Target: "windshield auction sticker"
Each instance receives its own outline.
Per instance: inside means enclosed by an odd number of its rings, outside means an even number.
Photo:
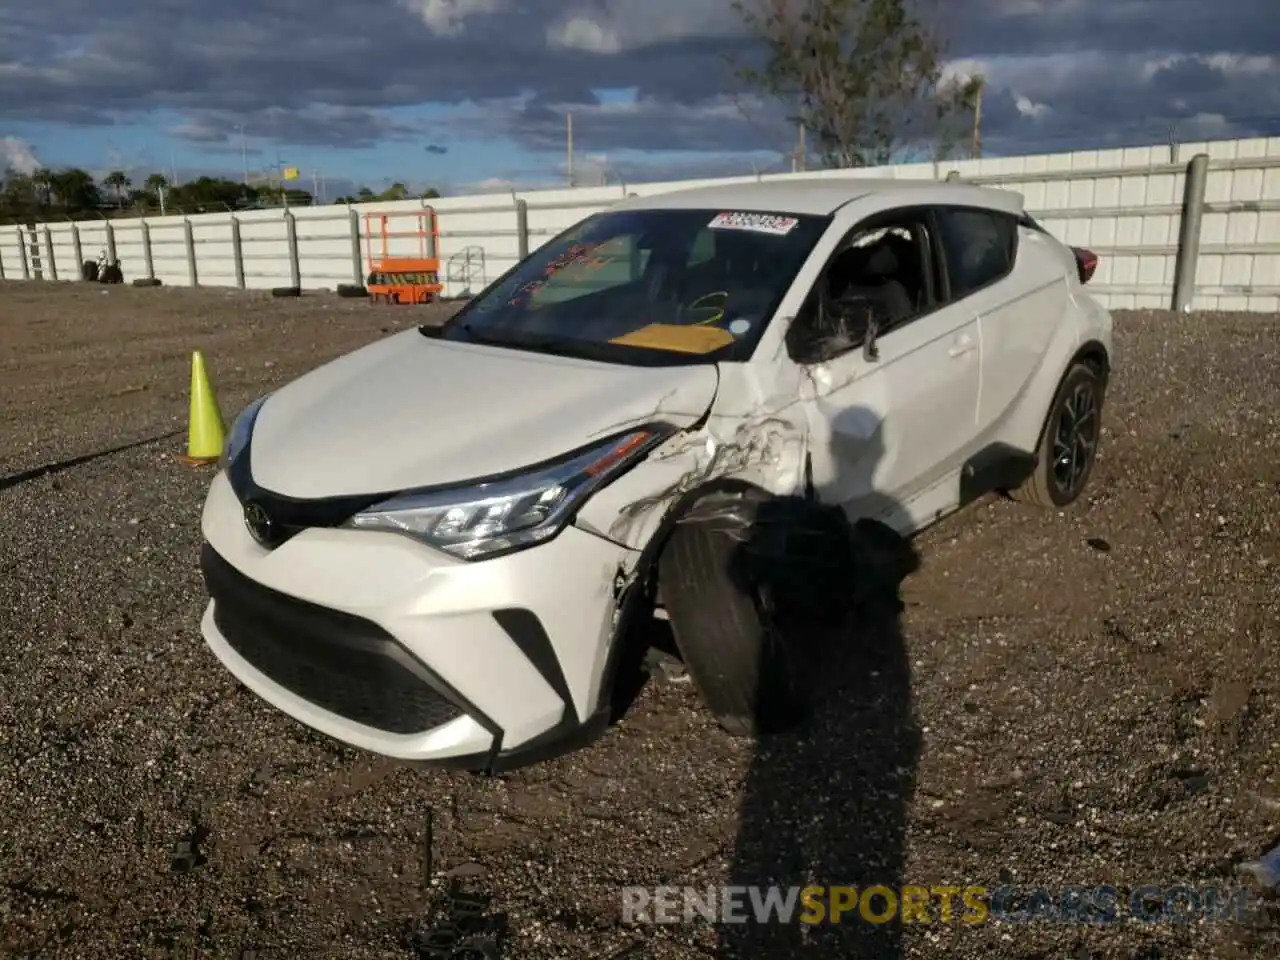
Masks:
[[[739,212],[726,212],[718,215],[710,222],[709,228],[714,229],[739,230],[781,236],[785,236],[799,224],[796,218],[759,213]]]

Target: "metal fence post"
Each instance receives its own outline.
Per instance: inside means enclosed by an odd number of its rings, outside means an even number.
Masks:
[[[109,264],[118,264],[118,259],[116,241],[114,228],[110,220],[107,220],[105,225],[106,233],[106,246]]]
[[[73,251],[75,260],[75,269],[78,276],[83,278],[84,262],[82,240],[79,229],[78,224],[73,222],[71,226]]]
[[[27,242],[23,228],[19,225],[16,229],[18,240],[18,244],[21,256],[21,260],[23,280],[31,280],[31,267],[26,244]]]
[[[427,236],[428,251],[427,256],[433,259],[439,259],[440,255],[438,247],[438,214],[433,205],[429,204],[424,199],[420,201],[422,206],[423,212],[429,212],[431,219],[430,230]]]
[[[239,218],[233,213],[230,217],[230,233],[234,275],[237,287],[242,290],[246,288],[245,268],[243,254],[241,228]]]
[[[199,285],[197,260],[193,226],[189,218],[184,216],[184,237],[190,286],[195,287]]]
[[[1201,230],[1209,160],[1208,153],[1199,153],[1192,158],[1186,173],[1181,217],[1172,306],[1176,312],[1189,312],[1193,309]]]
[[[299,252],[297,233],[296,218],[292,212],[286,210],[284,214],[285,219],[290,270],[290,287],[301,288],[301,278]]]
[[[0,280],[6,279],[4,263],[3,249],[3,245],[0,243]]]
[[[517,199],[515,204],[516,210],[516,216],[518,251],[518,255],[521,260],[528,256],[529,246],[528,205],[524,199]]]
[[[50,227],[46,224],[43,231],[46,251],[48,260],[49,278],[54,281],[58,280],[57,268],[52,233]]]
[[[352,282],[359,287],[364,285],[363,265],[359,218],[359,213],[355,208],[348,205],[349,227],[351,246]]]
[[[147,280],[155,280],[153,253],[150,228],[149,224],[145,218],[141,218],[140,227],[144,262],[145,276]]]

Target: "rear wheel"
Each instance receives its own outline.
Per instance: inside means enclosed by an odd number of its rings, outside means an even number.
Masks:
[[[1098,370],[1086,363],[1077,363],[1070,369],[1060,385],[1042,432],[1034,472],[1012,495],[1017,499],[1046,508],[1063,508],[1077,500],[1085,489],[1093,468],[1101,435],[1101,416],[1105,391],[1105,382]]]
[[[778,628],[768,593],[745,575],[740,551],[744,533],[760,504],[738,497],[731,517],[701,519],[677,524],[659,559],[660,591],[680,655],[710,711],[725,730],[734,736],[755,736],[787,729],[803,718],[806,705],[798,680],[797,664]]]

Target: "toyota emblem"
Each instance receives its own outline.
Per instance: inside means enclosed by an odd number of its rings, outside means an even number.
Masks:
[[[263,507],[259,503],[250,502],[244,506],[244,518],[247,529],[259,545],[268,546],[272,538],[273,526],[270,518]]]

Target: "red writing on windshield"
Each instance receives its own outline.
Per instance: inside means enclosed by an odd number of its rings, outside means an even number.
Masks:
[[[548,279],[572,265],[580,265],[588,270],[598,269],[611,263],[615,258],[592,256],[603,244],[574,244],[555,258],[544,268],[543,277],[530,281],[518,289],[508,303],[512,306],[518,306],[523,297],[532,297],[547,284]]]

